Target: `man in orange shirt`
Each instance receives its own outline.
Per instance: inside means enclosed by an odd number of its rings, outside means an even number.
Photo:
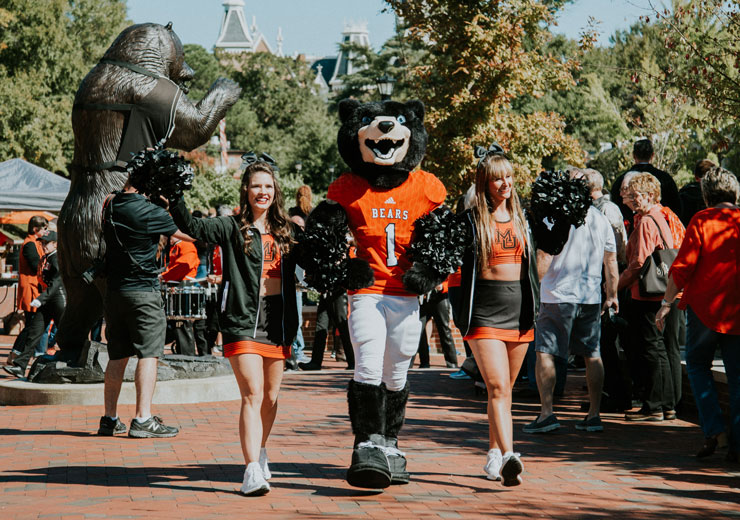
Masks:
[[[33,314],[37,309],[30,304],[40,295],[39,285],[38,268],[45,253],[41,244],[38,239],[46,233],[48,228],[48,220],[41,216],[33,216],[28,223],[28,233],[22,245],[19,257],[19,279],[17,301],[17,310],[24,312],[24,321],[27,326],[30,322]],[[21,352],[26,340],[27,332],[24,328],[16,339],[6,364],[12,367],[12,362]]]
[[[160,277],[163,282],[176,282],[195,279],[199,263],[198,253],[194,243],[170,236],[170,244],[169,261],[167,267]],[[167,342],[175,341],[174,351],[178,354],[196,356],[193,321],[178,320],[167,320]]]

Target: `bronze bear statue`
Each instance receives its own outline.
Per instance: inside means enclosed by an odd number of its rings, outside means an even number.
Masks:
[[[222,78],[216,80],[204,98],[195,104],[188,99],[183,84],[193,78],[194,72],[185,62],[182,43],[171,27],[152,23],[131,25],[121,33],[82,81],[75,97],[72,118],[74,137],[74,158],[70,166],[71,186],[59,217],[59,253],[64,285],[67,293],[67,306],[59,328],[60,359],[74,363],[80,355],[91,328],[102,317],[105,280],[98,277],[93,284],[87,284],[81,276],[105,250],[101,234],[101,216],[103,202],[108,194],[123,187],[127,178],[125,164],[133,154],[163,141],[166,147],[189,151],[205,143],[213,133],[229,108],[238,100],[241,90],[235,82]]]

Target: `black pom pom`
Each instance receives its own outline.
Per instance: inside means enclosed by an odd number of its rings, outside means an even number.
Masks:
[[[585,179],[570,179],[568,172],[558,171],[545,171],[536,179],[532,187],[530,208],[535,218],[539,220],[547,218],[553,221],[561,221],[578,227],[584,223],[586,215],[591,204],[590,191]]]
[[[538,248],[552,255],[556,255],[560,253],[568,239],[571,225],[578,227],[584,224],[588,210],[591,205],[590,191],[585,179],[570,179],[568,172],[558,171],[545,171],[537,178],[532,187],[530,207],[530,225],[536,241]]]
[[[362,288],[353,286],[359,282],[354,278],[349,281],[352,287],[347,287],[348,279],[350,272],[349,246],[347,240],[349,232],[346,214],[339,204],[328,201],[324,201],[314,209],[308,219],[304,233],[296,249],[296,257],[298,264],[305,269],[305,280],[307,284],[323,294],[333,293],[339,287],[357,289]]]
[[[410,257],[414,264],[422,264],[428,268],[430,272],[436,273],[437,284],[444,280],[448,275],[454,273],[462,263],[465,250],[470,242],[470,238],[466,232],[466,226],[445,205],[416,220],[414,224],[414,236],[409,249]]]
[[[153,149],[140,152],[132,157],[126,167],[131,185],[141,193],[156,201],[160,195],[171,201],[181,198],[185,190],[191,189],[194,175],[190,163],[178,154],[159,145]]]

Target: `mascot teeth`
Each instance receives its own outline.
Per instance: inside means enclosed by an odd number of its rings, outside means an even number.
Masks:
[[[402,147],[404,143],[404,140],[383,139],[377,140],[368,139],[365,143],[367,147],[371,149],[376,156],[382,159],[390,159],[398,148]]]

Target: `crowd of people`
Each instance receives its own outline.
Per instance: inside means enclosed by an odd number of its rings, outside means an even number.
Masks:
[[[635,164],[615,181],[606,195],[603,176],[594,169],[571,169],[570,178],[587,184],[592,201],[583,225],[571,229],[562,251],[553,256],[537,248],[523,201],[519,199],[513,165],[499,147],[480,158],[474,184],[458,205],[458,216],[474,237],[458,272],[421,299],[421,334],[412,342],[422,368],[430,366],[427,322],[435,323],[447,368],[458,368],[458,356],[450,327],[451,316],[464,339],[466,357],[474,361],[487,391],[489,447],[484,468],[486,477],[509,486],[520,484],[523,462],[513,446],[512,391],[521,372],[535,383],[541,406],[538,416],[522,430],[529,434],[548,433],[561,427],[552,403],[562,388],[563,368],[570,356],[579,355],[585,364],[588,399],[585,416],[574,424],[577,431],[602,432],[601,410],[624,411],[627,422],[675,420],[682,400],[681,346],[706,442],[696,454],[702,458],[727,447],[727,459],[737,462],[740,447],[740,219],[738,177],[704,159],[695,166],[695,180],[679,191],[670,175],[652,166],[653,150],[649,139],[634,143]],[[222,352],[231,364],[241,393],[239,433],[246,469],[241,491],[249,496],[268,493],[270,474],[266,447],[277,413],[279,390],[285,369],[321,370],[328,338],[336,335],[349,369],[355,368],[357,347],[351,339],[363,335],[348,322],[348,293],[340,290],[320,295],[310,358],[304,354],[302,307],[305,295],[302,269],[296,264],[295,247],[313,207],[309,186],[299,189],[295,206],[286,211],[274,163],[266,156],[248,161],[242,179],[238,209],[222,208],[212,217],[189,211],[182,198],[171,201],[168,211],[152,203],[130,183],[107,199],[103,215],[106,256],[105,332],[110,360],[105,373],[105,412],[97,432],[102,435],[128,434],[133,437],[172,437],[179,431],[151,413],[158,358],[172,341],[174,353],[202,356]],[[20,252],[18,308],[25,316],[25,327],[17,339],[3,370],[22,378],[44,334],[64,311],[65,297],[56,255],[56,233],[42,217],[33,217]],[[205,316],[194,319],[167,318],[162,311],[161,284],[189,281],[216,286],[220,298],[206,298]],[[136,355],[136,414],[128,428],[118,417],[117,404],[126,365]],[[717,348],[723,357],[730,393],[729,427],[721,411],[710,368]],[[365,349],[358,366],[373,378]],[[400,378],[390,394],[408,392],[405,378]],[[453,378],[470,378],[468,370],[452,373]],[[354,379],[355,388],[372,386]],[[394,445],[385,452],[399,456]],[[170,255],[164,268],[163,250]]]

